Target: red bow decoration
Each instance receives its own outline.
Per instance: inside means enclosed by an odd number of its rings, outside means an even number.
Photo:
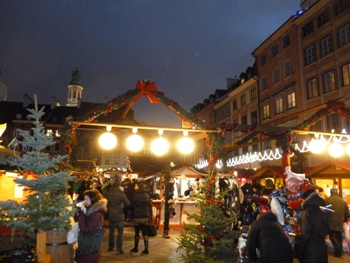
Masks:
[[[157,91],[156,86],[154,82],[148,83],[150,82],[144,82],[139,80],[136,85],[136,88],[140,89],[140,92],[135,96],[133,100],[134,102],[138,100],[139,98],[143,96],[147,96],[151,103],[158,104],[159,104],[159,100],[156,98],[155,94]]]

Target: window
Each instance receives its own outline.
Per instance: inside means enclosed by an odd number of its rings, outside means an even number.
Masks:
[[[350,23],[349,23],[345,25],[338,30],[339,46],[340,47],[344,46],[345,45],[350,43]]]
[[[237,100],[234,100],[232,103],[233,110],[237,109]]]
[[[316,61],[315,45],[314,44],[305,49],[304,53],[305,57],[305,64],[308,65],[314,62],[315,61]]]
[[[53,130],[51,129],[47,129],[46,131],[46,135],[49,135],[53,133]]]
[[[245,105],[246,103],[246,98],[244,93],[242,96],[241,94],[241,105]]]
[[[256,143],[252,145],[252,151],[254,152],[258,152],[259,150],[259,145],[260,144]],[[259,138],[255,137],[251,140],[254,141],[258,141],[258,139]]]
[[[242,116],[241,119],[241,124],[246,125],[247,123],[247,116]]]
[[[321,57],[323,57],[327,55],[333,51],[331,36],[330,35],[326,36],[327,37],[321,39],[320,43],[321,53]]]
[[[289,34],[284,37],[283,38],[283,48],[285,48],[289,46],[291,44],[290,35]]]
[[[110,160],[110,156],[108,155],[106,155],[105,158],[105,164],[109,164]]]
[[[333,114],[329,116],[327,116],[326,121],[327,131],[332,131],[334,128],[334,130],[336,133],[340,133],[341,131],[341,123],[340,116],[337,114]]]
[[[335,14],[336,16],[340,14],[348,8],[349,6],[348,0],[342,0],[338,1],[335,5]]]
[[[276,115],[282,113],[283,111],[283,103],[282,98],[277,98],[275,101],[275,113]]]
[[[55,151],[60,151],[61,147],[60,146],[60,142],[56,142],[58,143],[55,143],[54,147]]]
[[[307,95],[308,99],[310,99],[318,96],[319,95],[317,83],[317,79],[315,78],[310,80],[307,83]]]
[[[303,27],[303,37],[305,37],[309,35],[314,32],[314,27],[313,22],[311,22],[309,23]]]
[[[256,88],[255,88],[251,90],[251,100],[253,100],[257,98],[257,93]]]
[[[260,59],[260,65],[262,66],[266,64],[267,60],[266,59],[266,55],[265,54],[261,56]]]
[[[332,91],[336,89],[335,80],[335,75],[334,71],[330,71],[324,74],[323,75],[323,80],[324,92],[326,93]]]
[[[263,145],[264,149],[271,149],[271,141],[266,141],[262,144],[264,144],[264,147]]]
[[[119,163],[119,157],[117,157],[119,156],[115,157],[115,162],[113,163],[118,165]]]
[[[278,43],[277,43],[273,45],[272,48],[272,57],[275,57],[279,52],[279,48]]]
[[[285,77],[286,77],[292,74],[293,72],[293,68],[292,59],[287,60],[284,64],[284,73]]]
[[[262,77],[261,82],[262,91],[269,89],[268,88],[268,81],[267,76],[263,76],[265,77]]]
[[[295,96],[295,92],[293,92],[288,94],[287,95],[287,109],[291,109],[296,107]]]
[[[342,77],[342,82],[343,86],[349,85],[350,83],[350,63],[348,63],[346,64],[341,67]]]
[[[280,82],[281,78],[280,73],[280,67],[278,67],[274,69],[273,72],[273,83],[275,84],[279,82]]]
[[[318,27],[322,27],[325,24],[330,21],[330,12],[331,11],[327,10],[318,17]]]
[[[251,124],[257,124],[258,122],[258,116],[257,111],[253,111],[255,112],[251,112]]]
[[[268,104],[266,105],[264,105],[263,108],[263,119],[268,119],[270,116],[270,109]]]

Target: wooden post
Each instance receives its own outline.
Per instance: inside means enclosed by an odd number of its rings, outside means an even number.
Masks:
[[[46,232],[39,232],[37,233],[36,248],[36,252],[38,260],[39,263],[44,262],[45,262],[46,252]]]

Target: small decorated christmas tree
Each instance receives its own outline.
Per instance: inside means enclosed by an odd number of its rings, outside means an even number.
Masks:
[[[229,262],[237,262],[238,254],[237,244],[240,232],[233,229],[234,224],[237,220],[237,214],[227,212],[224,203],[224,196],[227,192],[219,193],[216,190],[216,180],[218,180],[218,175],[214,170],[211,164],[208,175],[205,183],[201,185],[199,193],[194,196],[199,209],[199,213],[188,214],[188,219],[194,219],[196,224],[184,224],[184,228],[179,239],[179,251],[182,252],[182,260],[186,263],[203,263],[220,262],[224,263]],[[208,134],[208,142],[210,162],[212,165],[219,155],[223,144],[223,138],[216,134]]]
[[[72,204],[67,194],[68,186],[68,181],[74,178],[69,178],[69,174],[63,170],[65,156],[58,156],[52,157],[44,151],[48,147],[54,144],[53,135],[45,133],[45,129],[40,119],[44,114],[44,107],[39,110],[27,109],[30,113],[30,118],[34,120],[33,123],[32,131],[18,130],[20,136],[19,143],[29,150],[20,157],[15,157],[9,162],[11,166],[16,166],[21,174],[14,180],[19,186],[23,186],[24,191],[29,192],[25,200],[20,203],[11,200],[0,203],[0,208],[3,214],[7,214],[6,226],[11,227],[12,232],[25,230],[28,233],[40,233],[50,229],[55,229],[59,231],[68,230],[71,228],[70,219],[75,214],[75,209],[71,209]]]

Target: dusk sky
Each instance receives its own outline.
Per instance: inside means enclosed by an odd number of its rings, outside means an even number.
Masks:
[[[110,100],[130,89],[134,89],[137,81],[148,77],[151,82],[155,82],[158,90],[163,92],[187,111],[205,99],[217,89],[226,89],[226,78],[233,78],[238,76],[255,62],[251,53],[289,18],[299,10],[300,0],[202,0],[179,0],[79,1],[43,0],[39,1],[19,0],[1,0],[0,6],[0,80],[8,86],[8,101],[23,101],[23,95],[27,94],[31,97],[37,93],[39,103],[50,103],[50,97],[55,97],[64,106],[67,101],[67,86],[70,81],[72,72],[77,65],[80,70],[82,84],[84,88],[82,100],[89,102],[103,102],[105,97]],[[171,111],[161,105],[151,105],[145,97],[135,104],[135,119],[155,125],[165,124],[175,126],[179,125]]]

